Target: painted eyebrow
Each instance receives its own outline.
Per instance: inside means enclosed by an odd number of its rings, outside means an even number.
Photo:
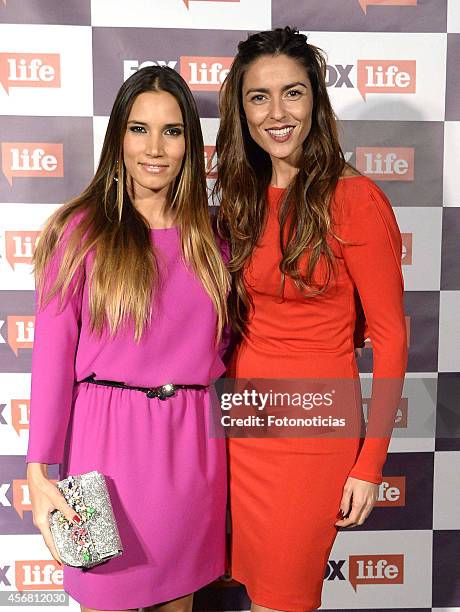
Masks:
[[[284,86],[283,86],[281,91],[284,92],[296,86],[302,86],[307,89],[307,85],[305,83],[298,81],[300,82],[296,82],[288,84]],[[270,93],[270,90],[267,88],[252,88],[247,91],[245,95],[246,95],[257,92],[260,93]]]
[[[180,122],[176,123],[165,124],[163,127],[167,129],[175,127],[184,127],[184,124]],[[134,124],[148,127],[148,124],[141,121],[131,120],[127,122],[129,126],[129,124]]]

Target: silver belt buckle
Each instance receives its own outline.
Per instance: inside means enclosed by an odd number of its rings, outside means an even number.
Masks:
[[[160,387],[159,388],[159,392],[158,396],[160,400],[165,400],[165,399],[175,395],[175,391],[176,391],[174,384],[170,383],[165,384]]]

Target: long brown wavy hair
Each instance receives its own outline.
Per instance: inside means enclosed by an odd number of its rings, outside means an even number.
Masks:
[[[218,177],[212,194],[220,203],[218,218],[219,231],[230,242],[232,256],[229,267],[232,274],[232,289],[230,303],[230,310],[235,329],[243,333],[248,320],[249,300],[243,281],[243,271],[264,228],[266,216],[266,191],[272,177],[272,165],[269,155],[251,138],[244,111],[242,97],[243,78],[249,66],[262,56],[274,56],[282,54],[299,62],[307,72],[313,92],[312,122],[310,131],[304,142],[298,172],[286,191],[280,210],[281,284],[280,291],[282,295],[286,276],[290,277],[307,298],[326,291],[336,270],[333,253],[326,239],[332,224],[329,209],[330,201],[339,179],[347,165],[339,142],[335,117],[326,88],[326,61],[321,49],[307,43],[306,36],[289,27],[256,33],[238,44],[238,52],[222,87],[219,100],[221,121],[216,143],[218,162]],[[314,289],[311,285],[313,272],[320,258],[325,260],[325,282]],[[299,269],[300,259],[308,248],[309,256],[306,270]]]
[[[171,187],[166,206],[179,226],[184,261],[194,270],[214,304],[217,315],[216,343],[220,337],[227,318],[226,302],[230,279],[216,242],[209,215],[204,158],[204,147],[198,112],[194,99],[185,81],[176,71],[166,67],[151,66],[141,69],[124,82],[117,95],[110,116],[98,167],[93,180],[81,195],[59,208],[46,224],[34,256],[35,272],[40,303],[45,304],[58,294],[61,305],[73,279],[75,293],[83,279],[84,261],[89,252],[94,252],[94,263],[89,281],[90,329],[100,334],[106,326],[112,336],[123,324],[130,320],[134,325],[134,337],[138,342],[151,318],[152,297],[158,286],[158,267],[155,252],[151,245],[148,221],[133,205],[126,187],[126,173],[123,160],[123,141],[130,111],[137,96],[144,92],[165,91],[174,96],[179,105],[183,116],[185,136],[185,153],[180,172]],[[49,281],[48,264],[60,245],[63,251],[60,267],[53,282]]]

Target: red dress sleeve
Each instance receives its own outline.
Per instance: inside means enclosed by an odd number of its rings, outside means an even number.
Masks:
[[[367,430],[359,455],[348,476],[380,484],[382,480],[382,469],[385,462],[395,416],[401,395],[407,360],[407,340],[403,301],[404,285],[401,264],[402,241],[396,219],[390,203],[380,188],[367,178],[341,179],[338,198],[340,211],[336,231],[339,237],[347,242],[341,246],[345,264],[356,288],[366,321],[366,328],[373,347],[373,383]]]

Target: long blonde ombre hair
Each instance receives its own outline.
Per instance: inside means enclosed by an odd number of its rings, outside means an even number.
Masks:
[[[58,294],[61,305],[74,278],[73,291],[77,291],[83,277],[84,261],[89,252],[94,252],[94,260],[89,281],[90,326],[92,331],[101,334],[106,325],[112,337],[126,321],[133,321],[135,339],[139,341],[152,315],[152,297],[158,286],[158,267],[155,252],[151,245],[148,222],[132,203],[126,188],[126,174],[123,161],[123,141],[130,111],[137,96],[144,92],[165,91],[175,96],[183,116],[185,136],[185,153],[181,170],[171,187],[166,206],[179,226],[184,262],[193,269],[214,304],[217,315],[216,343],[220,339],[227,317],[226,302],[230,279],[216,242],[209,215],[204,158],[204,147],[197,107],[187,84],[177,72],[167,67],[152,66],[143,68],[131,76],[119,90],[110,116],[99,163],[95,176],[83,193],[58,209],[47,222],[34,255],[35,272],[40,304],[44,305]],[[47,278],[48,264],[60,245],[64,248],[59,269],[53,283]]]

